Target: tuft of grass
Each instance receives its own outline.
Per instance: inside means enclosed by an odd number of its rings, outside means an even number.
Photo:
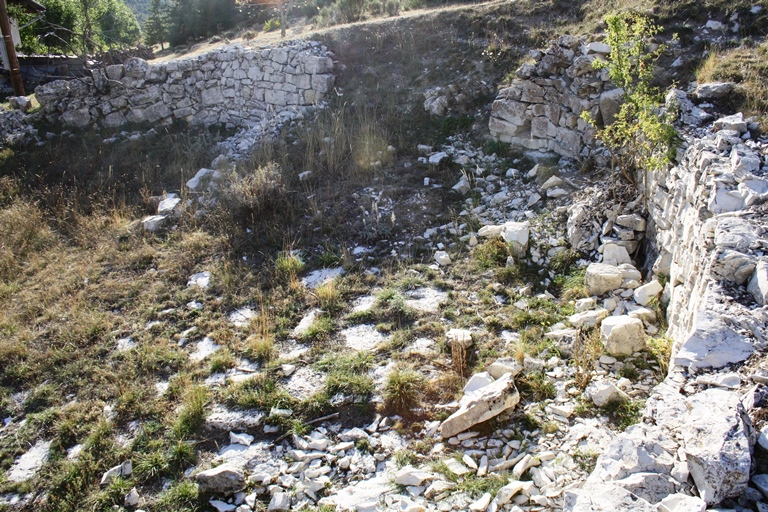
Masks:
[[[340,393],[368,398],[373,392],[373,382],[368,373],[373,363],[373,355],[361,352],[355,352],[351,354],[339,355],[329,355],[314,366],[319,370],[327,372],[327,377],[325,387],[325,393],[330,396]]]
[[[297,278],[298,274],[302,272],[305,267],[305,265],[301,258],[293,251],[287,250],[279,254],[275,261],[275,269],[277,276],[287,282]]]
[[[236,384],[230,384],[225,390],[223,399],[228,405],[243,409],[256,409],[267,412],[273,408],[293,408],[298,402],[272,378],[264,374],[257,374],[252,379]]]
[[[628,400],[624,401],[618,401],[607,404],[600,409],[608,415],[610,419],[616,426],[618,430],[623,431],[630,426],[639,422],[642,416],[642,412],[645,402],[641,400]]]
[[[591,380],[595,361],[597,361],[602,354],[604,349],[600,336],[599,330],[594,328],[588,331],[579,331],[578,335],[574,341],[572,348],[571,360],[576,369],[574,378],[576,386],[584,390]]]
[[[304,334],[299,337],[301,342],[312,342],[326,340],[330,334],[335,329],[335,325],[333,321],[329,316],[322,315],[317,317]]]
[[[229,350],[224,349],[217,352],[208,358],[210,373],[221,373],[235,366],[236,360]]]
[[[483,270],[505,266],[508,258],[511,254],[508,246],[501,237],[496,237],[476,246],[472,251],[472,256],[478,269]]]
[[[556,396],[556,391],[554,385],[548,377],[541,371],[527,373],[517,377],[515,382],[522,396],[529,397],[530,400],[538,402],[549,399],[554,399]]]
[[[417,460],[416,455],[413,451],[404,449],[400,449],[402,450],[397,450],[394,454],[394,460],[397,467],[400,468],[413,464]]]
[[[205,419],[205,408],[209,399],[209,394],[207,389],[203,386],[195,386],[188,390],[184,397],[181,410],[172,427],[173,433],[176,438],[182,440],[191,437],[202,426]]]
[[[646,345],[649,351],[655,360],[659,367],[662,375],[666,375],[669,369],[669,364],[671,356],[673,341],[670,337],[653,337],[647,340]]]
[[[321,310],[329,311],[338,311],[341,307],[341,291],[336,279],[325,282],[315,290]]]
[[[220,200],[232,214],[241,219],[251,219],[261,221],[276,219],[283,221],[291,218],[291,211],[292,203],[287,186],[284,182],[283,173],[279,165],[273,161],[242,174],[234,172],[230,174],[228,182],[220,194]]]
[[[561,299],[569,301],[589,297],[589,294],[585,284],[585,279],[586,269],[577,269],[579,270],[573,271],[562,280],[561,293]]]
[[[496,473],[480,477],[474,474],[465,476],[457,480],[457,489],[469,495],[471,499],[479,499],[483,494],[488,493],[495,496],[501,488],[509,483],[510,478],[506,473],[494,474]]]
[[[403,414],[409,413],[411,409],[420,403],[421,388],[424,380],[422,375],[410,369],[403,369],[398,367],[391,372],[387,378],[384,391],[384,397],[386,406],[396,412]]]
[[[198,487],[192,480],[184,480],[173,485],[167,490],[162,493],[155,504],[154,510],[161,512],[197,512],[202,510],[199,505],[199,494]]]
[[[587,473],[591,473],[595,468],[597,460],[600,454],[598,452],[591,450],[582,451],[580,448],[574,451],[572,456],[579,466],[581,470]]]
[[[17,199],[7,207],[0,210],[0,280],[8,280],[17,272],[32,255],[55,243],[56,237],[46,221],[41,210],[36,204],[27,202]]]

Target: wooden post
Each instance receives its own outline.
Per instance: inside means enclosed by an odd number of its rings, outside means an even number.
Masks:
[[[15,96],[24,96],[25,93],[18,61],[12,36],[10,22],[6,6],[5,0],[0,0],[0,27],[7,52],[10,68],[10,74]]]

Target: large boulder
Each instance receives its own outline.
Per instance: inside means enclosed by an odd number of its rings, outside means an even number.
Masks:
[[[585,276],[585,284],[590,295],[599,296],[617,289],[621,286],[623,279],[623,274],[620,268],[613,265],[609,265],[604,263],[592,263],[587,268]]]
[[[645,346],[645,332],[643,323],[640,319],[625,315],[613,316],[604,319],[601,324],[601,336],[607,353],[611,355],[630,355],[635,352],[642,350]]]
[[[442,423],[440,431],[443,438],[449,438],[472,427],[477,424],[488,420],[516,406],[520,398],[512,373],[505,373],[496,381],[462,398],[459,409]]]
[[[737,393],[712,387],[695,395],[688,399],[688,417],[682,432],[688,468],[703,500],[709,504],[717,504],[727,498],[734,498],[740,496],[748,486],[751,463],[751,439],[753,428]]]

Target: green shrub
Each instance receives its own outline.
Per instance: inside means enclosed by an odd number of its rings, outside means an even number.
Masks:
[[[633,11],[627,11],[619,14],[607,16],[605,20],[607,27],[606,43],[612,48],[607,61],[597,59],[592,62],[596,69],[607,68],[614,84],[623,89],[622,104],[612,123],[598,129],[597,134],[612,152],[614,169],[617,163],[626,177],[632,182],[631,174],[635,169],[652,170],[659,169],[673,160],[678,143],[678,135],[673,125],[674,119],[673,112],[659,113],[663,98],[660,91],[652,85],[655,62],[666,49],[664,44],[653,50],[651,46],[651,38],[661,30],[644,15]],[[588,112],[582,112],[582,118],[595,124]]]
[[[280,28],[280,20],[277,18],[271,18],[264,22],[263,31],[265,32],[269,32],[274,31]]]

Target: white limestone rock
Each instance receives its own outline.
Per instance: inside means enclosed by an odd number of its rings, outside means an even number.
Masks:
[[[129,477],[132,473],[132,462],[128,460],[119,465],[115,466],[104,473],[99,484],[103,487],[107,485],[114,479],[118,477]]]
[[[623,281],[623,274],[621,268],[603,263],[591,263],[587,268],[585,276],[585,284],[590,295],[595,296],[601,296],[616,289],[620,288]]]
[[[146,233],[147,232],[152,233],[160,230],[166,226],[168,220],[168,216],[164,215],[153,215],[144,218],[141,222],[142,227]]]
[[[629,397],[612,382],[605,380],[595,381],[589,384],[585,391],[585,395],[591,399],[596,406],[602,407],[612,403],[627,401]]]
[[[652,504],[657,504],[675,491],[675,484],[671,477],[657,473],[635,473],[623,479],[613,482],[618,485]]]
[[[447,266],[452,263],[451,259],[448,253],[444,251],[437,251],[434,257],[437,264],[441,266]]]
[[[507,222],[502,226],[501,235],[504,240],[509,244],[514,257],[519,258],[524,257],[528,249],[530,226],[530,222]]]
[[[459,409],[443,422],[440,428],[442,438],[449,438],[477,424],[488,420],[516,406],[520,398],[511,373],[507,373],[491,384],[472,394],[464,397],[460,402]]]
[[[716,130],[734,130],[740,133],[744,133],[748,130],[746,121],[744,120],[742,112],[721,118],[715,121],[714,126]]]
[[[764,260],[759,260],[748,284],[748,291],[755,299],[759,305],[765,305],[768,301],[768,261]]]
[[[276,492],[272,497],[268,506],[267,511],[287,511],[291,510],[291,494],[284,492]]]
[[[658,508],[658,512],[705,512],[707,508],[707,504],[701,498],[679,493],[677,494],[671,494],[663,499],[657,506]]]
[[[179,211],[178,207],[181,202],[181,198],[171,196],[164,199],[158,204],[157,214],[161,216],[165,215],[170,216],[179,216]]]
[[[564,494],[564,510],[570,512],[657,512],[657,507],[619,486],[602,483],[589,483],[580,489],[569,489]]]
[[[489,372],[483,372],[472,375],[468,380],[465,385],[463,389],[464,393],[467,394],[475,392],[489,385],[494,382],[494,378],[492,378]]]
[[[622,315],[618,316],[612,316],[603,320],[600,327],[602,339],[607,353],[611,355],[630,355],[635,352],[642,350],[645,346],[645,329],[642,321],[627,315]]]
[[[630,427],[622,434],[613,439],[606,449],[598,458],[594,471],[588,478],[587,483],[608,483],[626,478],[634,473],[650,473],[669,474],[674,466],[674,457],[666,450],[670,446],[676,445],[657,427],[641,423]]]
[[[750,439],[752,424],[742,405],[738,395],[734,392],[713,388],[696,394],[688,399],[689,409],[682,434],[688,468],[703,500],[708,504],[716,504],[726,499],[740,496],[745,490],[748,484],[751,464]]]
[[[478,231],[477,235],[481,237],[486,237],[490,238],[500,236],[504,227],[500,225],[487,225],[482,227]]]
[[[735,84],[731,82],[712,82],[710,83],[698,84],[695,91],[695,95],[702,99],[716,99],[724,97],[731,93]]]
[[[662,285],[656,280],[652,280],[652,281],[635,289],[633,295],[635,302],[642,306],[646,306],[663,291]]]
[[[15,461],[6,474],[8,481],[16,483],[24,482],[34,477],[39,470],[49,458],[50,452],[51,442],[41,440],[36,442],[34,446]]]
[[[754,347],[747,337],[738,333],[713,313],[707,312],[699,312],[692,327],[672,359],[674,364],[688,367],[692,369],[705,368],[720,368],[729,364],[744,361],[754,352]]]
[[[603,247],[603,259],[602,263],[617,266],[623,264],[631,264],[632,262],[626,247],[613,243],[606,243]]]
[[[489,365],[486,370],[494,379],[498,379],[508,373],[515,377],[523,370],[523,366],[514,358],[508,357],[498,359]]]
[[[568,318],[569,322],[576,328],[580,328],[584,327],[588,328],[597,326],[601,321],[611,314],[608,310],[600,308],[596,310],[587,311],[580,313],[576,313]]]
[[[408,465],[398,470],[395,476],[395,484],[406,486],[421,486],[430,481],[434,480],[437,477],[433,473],[418,469],[410,465]]]
[[[211,469],[200,472],[194,477],[199,486],[201,492],[228,494],[239,492],[245,487],[245,478],[242,472],[236,467],[225,464]]]

